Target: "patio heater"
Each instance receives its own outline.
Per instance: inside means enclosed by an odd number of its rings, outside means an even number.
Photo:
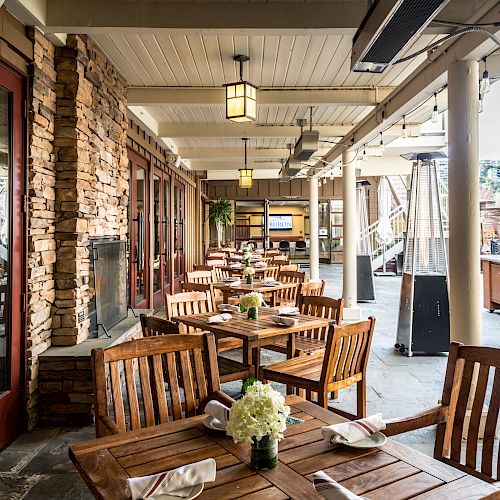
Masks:
[[[357,301],[375,301],[371,255],[372,253],[372,247],[369,232],[368,210],[367,206],[366,189],[371,183],[366,180],[361,180],[356,182],[357,194],[357,208],[359,224],[359,237],[357,247]]]
[[[447,158],[443,152],[425,153],[402,155],[405,159],[413,161],[412,177],[408,213],[406,239],[400,302],[396,349],[411,356],[415,353],[424,353],[447,352],[449,348],[450,330],[446,246],[442,222],[441,208],[438,187],[436,159]]]

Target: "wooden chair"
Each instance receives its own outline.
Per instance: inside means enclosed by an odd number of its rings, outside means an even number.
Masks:
[[[295,388],[300,394],[305,391],[307,400],[313,401],[313,394],[317,393],[317,404],[348,418],[362,418],[366,416],[366,370],[373,334],[375,319],[371,317],[368,320],[341,326],[332,325],[329,329],[326,344],[325,352],[317,352],[307,356],[302,356],[289,359],[266,366],[261,367],[259,379],[279,382]],[[342,410],[333,409],[328,406],[328,394],[348,387],[357,384],[357,412],[355,416]]]
[[[285,264],[279,266],[279,271],[295,271],[295,272],[299,271],[299,264]]]
[[[105,349],[100,348],[92,350],[92,360],[96,423],[96,436],[100,437],[170,422],[203,413],[204,407],[209,400],[216,399],[229,406],[234,401],[220,390],[220,385],[214,336],[210,332],[202,335],[164,335],[134,340]],[[112,410],[108,406],[108,392],[111,398]],[[128,395],[124,399],[123,387]],[[167,375],[164,376],[165,362]],[[142,406],[144,414],[139,411]]]
[[[325,287],[325,282],[323,280],[305,283],[300,283],[297,294],[297,307],[300,308],[303,297],[310,296],[323,296]]]
[[[213,269],[214,276],[214,280],[217,282],[223,281],[226,278],[230,276],[230,272],[228,270],[224,270],[217,266],[214,266]]]
[[[331,320],[333,324],[340,325],[342,321],[343,307],[343,298],[335,299],[323,296],[309,296],[303,298],[299,307],[302,314],[314,316]],[[296,348],[294,356],[299,356],[318,351],[323,351],[326,347],[326,340],[329,327],[323,327],[304,332],[299,332],[296,336]],[[287,343],[283,342],[272,345],[265,346],[266,349],[272,350],[283,354],[287,354]]]
[[[195,314],[200,314],[215,311],[214,305],[210,291],[201,291],[185,292],[172,295],[166,295],[166,315],[169,320],[176,316],[181,316]],[[224,352],[235,349],[242,348],[243,344],[242,340],[234,337],[225,337],[217,340],[217,352]],[[202,330],[189,326],[183,325],[188,333],[198,333]]]
[[[213,275],[212,270],[206,270],[202,271],[198,269],[197,271],[187,272],[186,275],[187,282],[194,283],[199,283],[206,284],[213,283],[213,279],[214,279]]]
[[[214,311],[216,310],[216,291],[214,288],[212,283],[201,283],[191,282],[181,282],[181,288],[183,292],[205,292],[209,294],[210,299],[211,303],[209,308]]]
[[[276,301],[277,305],[291,305],[295,306],[297,302],[298,286],[297,287],[286,289],[279,291],[276,295]],[[293,283],[298,284],[306,282],[306,273],[298,271],[279,271],[277,277],[277,281],[285,283]]]
[[[285,255],[275,255],[277,256],[273,256],[273,260],[271,261],[272,265],[276,265],[276,266],[288,264],[290,263],[289,257]]]
[[[388,421],[384,434],[390,436],[438,424],[437,428],[434,452],[434,458],[485,481],[490,482],[500,481],[500,461],[497,455],[495,467],[494,462],[495,434],[498,424],[500,401],[500,348],[468,346],[453,341],[450,348],[441,401],[439,405],[411,416]],[[482,450],[478,449],[479,437],[483,410],[485,403],[488,407],[484,430],[484,436],[482,442]],[[466,446],[462,438],[464,433],[464,424],[470,410]],[[479,453],[481,458],[478,462]]]
[[[213,267],[213,266],[205,264],[194,264],[193,268],[194,268],[195,271],[212,271]]]
[[[226,257],[226,253],[221,251],[222,252],[209,252],[207,255],[206,259],[209,260],[225,259]]]
[[[175,322],[154,316],[150,316],[145,314],[140,314],[140,319],[143,336],[144,338],[162,335],[175,334],[180,334],[181,332],[179,324]]]
[[[265,257],[272,257],[281,255],[281,253],[279,249],[266,249],[264,253]]]

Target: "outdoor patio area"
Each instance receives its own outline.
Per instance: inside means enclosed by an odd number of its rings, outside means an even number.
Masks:
[[[377,318],[376,332],[373,341],[367,374],[367,411],[369,415],[379,412],[386,418],[406,416],[436,405],[441,396],[447,359],[447,354],[407,357],[394,350],[395,334],[397,326],[401,277],[374,277],[376,293],[376,303],[360,303],[364,316],[373,315]],[[92,496],[67,456],[69,444],[95,438],[95,426],[87,426],[82,428],[38,428],[22,436],[0,454],[0,497],[12,500],[28,499],[44,500],[50,498],[65,500],[91,499]],[[436,430],[432,427],[393,438],[425,454],[432,455]],[[320,277],[326,281],[325,294],[336,298],[341,295],[342,265],[320,265]],[[484,345],[500,347],[500,313],[482,312]],[[340,392],[339,400],[329,402],[333,407],[337,406],[354,412],[355,402],[355,391],[350,388]],[[231,382],[223,385],[224,392],[238,398],[241,388],[241,382]],[[285,356],[268,351],[262,351],[262,364],[271,363]],[[233,350],[230,355],[241,360],[241,353]],[[283,392],[284,386],[275,385]]]

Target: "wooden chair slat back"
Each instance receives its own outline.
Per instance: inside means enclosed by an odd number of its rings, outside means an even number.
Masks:
[[[160,335],[175,334],[180,334],[180,329],[179,324],[165,319],[152,316],[149,316],[145,314],[140,314],[140,318],[143,336],[144,337],[151,337]]]
[[[227,264],[225,259],[207,259],[206,264],[207,266],[211,266],[213,268],[217,266],[222,266]]]
[[[332,325],[329,329],[326,344],[326,348],[321,377],[321,384],[326,384],[342,381],[352,377],[359,376],[365,378],[368,360],[373,334],[375,323],[375,318],[371,317],[367,320],[340,326],[336,325]]]
[[[455,342],[451,344],[441,403],[449,409],[447,421],[438,425],[434,453],[435,457],[463,471],[489,482],[500,481],[500,453],[495,452],[495,435],[499,424],[500,402],[500,348],[465,346]],[[466,447],[463,446],[463,435],[467,435]],[[485,407],[488,408],[485,421],[483,414]],[[481,449],[481,436],[483,436]]]
[[[181,282],[181,288],[183,292],[204,292],[209,294],[210,300],[211,302],[209,306],[211,311],[215,311],[216,303],[215,299],[216,295],[216,292],[214,288],[212,283],[201,283]]]
[[[206,258],[208,260],[213,260],[224,259],[226,258],[226,254],[223,252],[212,252],[214,253],[209,253]]]
[[[200,314],[209,312],[213,312],[213,306],[212,299],[208,291],[202,292],[183,292],[176,294],[165,296],[166,310],[167,319],[170,319],[176,316],[182,316],[196,314]],[[192,327],[186,327],[187,333],[193,333],[199,330]]]
[[[205,271],[194,271],[186,273],[186,278],[187,282],[192,283],[199,283],[206,284],[213,283],[213,274],[211,270]]]
[[[297,305],[300,309],[301,303],[304,297],[311,296],[323,296],[325,287],[325,283],[322,279],[321,281],[316,281],[312,282],[302,283],[299,286],[297,294]]]
[[[230,275],[229,271],[221,269],[220,267],[216,266],[215,265],[213,269],[214,277],[215,281],[219,282],[223,280],[225,278],[229,277]]]
[[[299,270],[299,265],[297,264],[285,264],[279,266],[279,272],[284,271],[293,271],[298,272]]]
[[[273,255],[273,260],[271,261],[272,265],[280,265],[289,264],[290,262],[290,260],[288,256],[284,255],[275,255],[274,257]]]
[[[266,257],[270,257],[279,256],[281,253],[279,249],[269,249],[265,250],[264,254]]]
[[[278,281],[286,283],[294,283],[298,284],[306,281],[306,273],[298,271],[283,271],[279,270],[277,277]],[[282,290],[277,293],[277,299],[278,303],[288,303],[296,305],[297,299],[298,287],[291,288]]]
[[[92,354],[93,376],[96,399],[96,436],[102,436],[110,433],[103,423],[104,419],[112,420],[119,430],[124,432],[184,418],[201,413],[208,401],[209,394],[220,390],[215,339],[212,333],[205,333],[201,335],[186,335],[182,334],[158,336],[134,340],[106,349],[93,349]]]
[[[298,306],[302,314],[314,316],[328,319],[338,325],[340,325],[342,321],[343,307],[343,298],[335,299],[323,296],[306,296],[301,299]],[[323,340],[326,340],[329,327],[322,327],[311,330],[302,333],[302,335],[312,338]]]
[[[195,271],[212,271],[213,267],[211,265],[203,264],[194,264],[194,266],[193,266]]]

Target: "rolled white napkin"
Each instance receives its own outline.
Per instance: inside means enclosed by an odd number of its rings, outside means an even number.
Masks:
[[[228,286],[232,287],[236,287],[241,285],[241,280],[237,279],[238,280],[232,281],[227,283]]]
[[[263,277],[261,281],[263,282],[261,283],[267,284],[265,283],[270,283],[275,282],[275,279],[272,277]]]
[[[221,423],[226,424],[229,418],[230,409],[225,405],[216,400],[210,400],[206,405],[204,410],[207,414],[221,422]]]
[[[299,321],[297,318],[274,315],[272,317],[271,315],[271,320],[275,323],[279,325],[290,326],[295,326],[297,325]]]
[[[231,314],[226,312],[221,314],[208,317],[207,320],[208,323],[218,323],[225,322],[231,319],[232,315]]]
[[[173,470],[153,475],[127,479],[127,483],[133,500],[152,498],[157,498],[163,495],[168,494],[184,498],[190,497],[194,492],[194,487],[203,483],[215,481],[216,475],[216,463],[213,457],[205,460],[183,466]]]
[[[315,489],[319,495],[328,500],[360,500],[363,498],[356,495],[341,485],[330,477],[323,471],[319,471],[313,474],[313,484]]]
[[[220,304],[218,307],[219,311],[222,312],[228,312],[226,313],[235,312],[240,312],[240,310],[239,306],[231,304]]]
[[[274,280],[270,281],[267,281],[262,283],[266,286],[272,287],[270,286],[276,286],[281,285],[281,282]]]
[[[366,438],[377,432],[385,429],[386,427],[381,414],[376,414],[366,418],[323,427],[322,428],[321,432],[324,439],[332,444],[351,444]]]
[[[267,263],[264,261],[259,261],[254,264],[255,269],[256,268],[265,268],[267,267]]]
[[[300,313],[300,311],[298,307],[292,306],[283,306],[278,309],[277,314],[279,315],[296,314]]]
[[[234,263],[230,265],[231,268],[238,269],[242,267],[242,264],[240,263]]]
[[[251,257],[253,259],[260,259],[261,257],[261,255],[259,254],[252,254]]]

